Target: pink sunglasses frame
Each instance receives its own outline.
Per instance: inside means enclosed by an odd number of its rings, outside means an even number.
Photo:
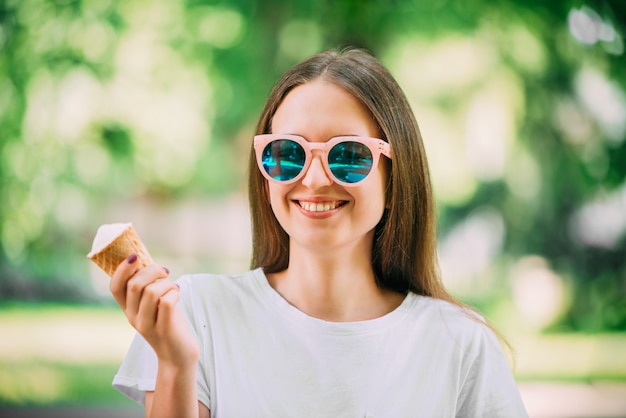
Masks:
[[[334,137],[325,142],[309,142],[303,136],[288,134],[264,134],[254,136],[254,146],[256,157],[257,165],[262,175],[268,180],[276,183],[285,185],[293,183],[301,179],[308,170],[313,158],[313,151],[318,150],[322,152],[326,157],[321,159],[326,174],[336,183],[348,187],[356,187],[362,184],[377,167],[381,154],[385,155],[387,158],[392,159],[392,152],[391,145],[383,140],[378,138],[358,136],[342,136]],[[332,173],[328,164],[328,153],[336,144],[347,141],[352,142],[356,142],[367,146],[372,154],[372,168],[364,179],[355,183],[347,183],[340,180]],[[298,175],[292,179],[284,181],[277,180],[273,178],[265,171],[262,161],[262,153],[266,146],[274,140],[286,139],[291,140],[299,144],[305,150],[305,161],[302,169]]]

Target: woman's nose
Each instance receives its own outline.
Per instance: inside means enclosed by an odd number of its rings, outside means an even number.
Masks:
[[[325,169],[321,159],[322,158],[319,154],[313,157],[313,158],[302,180],[302,184],[307,187],[311,189],[319,189],[319,188],[331,185],[333,181],[329,176]]]

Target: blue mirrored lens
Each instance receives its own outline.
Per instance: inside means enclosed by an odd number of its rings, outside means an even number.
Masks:
[[[365,145],[358,142],[346,141],[348,142],[342,142],[334,146],[330,151],[328,157],[328,161],[329,167],[335,177],[339,180],[346,183],[356,183],[361,181],[368,175],[372,168],[373,164],[373,157],[369,148]]]
[[[304,149],[297,143],[291,140],[286,139],[274,140],[266,146],[262,153],[262,165],[267,174],[274,179],[280,181],[287,181],[293,179],[302,171],[306,158]]]

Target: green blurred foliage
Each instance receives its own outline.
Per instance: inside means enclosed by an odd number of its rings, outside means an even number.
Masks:
[[[483,1],[355,0],[285,1],[3,0],[0,11],[0,298],[89,298],[84,252],[93,232],[93,219],[116,201],[145,197],[159,201],[187,199],[191,196],[221,196],[245,190],[245,163],[256,118],[271,86],[282,72],[304,57],[326,48],[352,46],[368,48],[396,74],[413,104],[426,141],[438,196],[442,243],[452,236],[467,236],[466,245],[443,245],[442,253],[472,258],[473,237],[492,237],[488,266],[459,272],[460,281],[471,279],[472,292],[452,282],[467,299],[487,309],[505,310],[519,282],[555,285],[563,307],[540,325],[562,330],[626,330],[626,141],[626,62],[624,48],[626,7],[624,1]],[[514,303],[532,304],[544,298],[542,287],[531,288]],[[495,145],[485,141],[490,135],[499,140]]]

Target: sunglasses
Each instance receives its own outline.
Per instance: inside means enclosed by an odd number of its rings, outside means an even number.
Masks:
[[[303,177],[311,163],[314,150],[319,150],[325,155],[322,161],[326,172],[330,174],[335,182],[344,186],[355,186],[366,178],[377,166],[381,153],[391,160],[392,156],[390,144],[380,139],[367,137],[351,136],[334,137],[327,142],[310,142],[300,136],[284,134],[266,134],[254,136],[254,145],[258,167],[265,178],[269,180],[284,184],[294,183]]]

